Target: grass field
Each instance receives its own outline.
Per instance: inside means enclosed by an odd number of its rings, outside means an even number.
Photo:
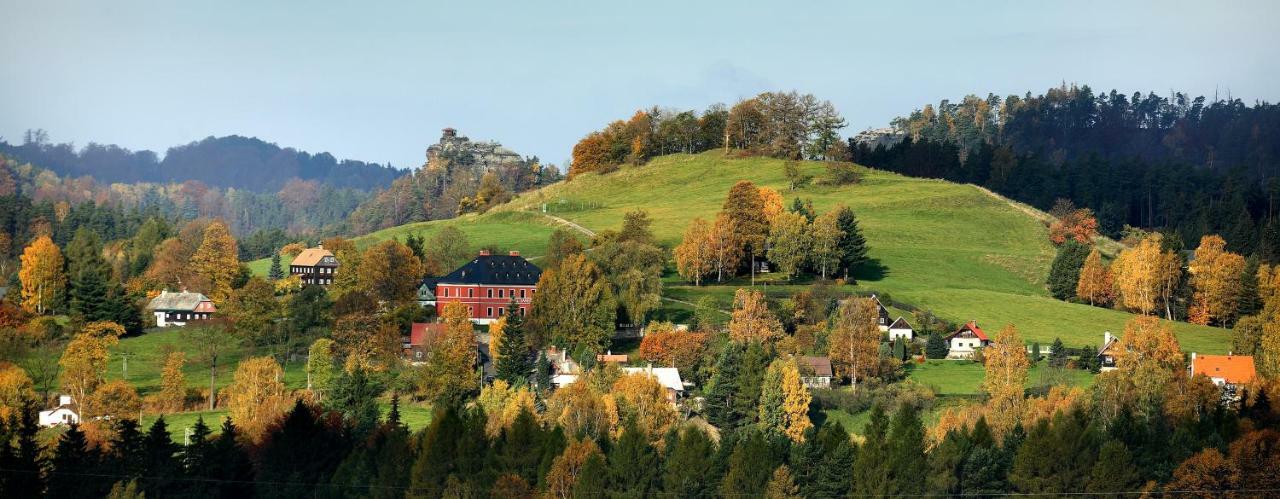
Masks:
[[[139,336],[123,338],[112,350],[107,373],[107,379],[125,379],[135,386],[143,396],[159,389],[161,372],[165,358],[170,351],[181,351],[186,353],[187,360],[183,370],[188,387],[207,389],[209,384],[209,367],[200,362],[196,347],[184,334],[184,329],[179,327],[152,330]],[[219,388],[224,387],[232,381],[235,367],[243,358],[267,354],[264,352],[256,352],[237,346],[226,351],[218,360],[216,384]],[[289,362],[284,366],[284,382],[287,388],[293,389],[305,387],[305,374],[303,370],[303,362]],[[128,366],[127,377],[125,370],[126,359]]]
[[[203,418],[205,423],[212,430],[215,435],[219,433],[223,421],[229,412],[225,409],[218,409],[211,411],[194,411],[164,414],[163,416],[170,433],[175,442],[185,442],[186,430],[194,426],[199,418]],[[430,423],[433,414],[431,406],[419,403],[407,403],[402,401],[400,408],[402,422],[412,431],[422,429]],[[160,415],[156,414],[144,414],[141,423],[143,429],[149,428]],[[389,412],[390,406],[389,402],[383,402],[381,406],[383,418]]]
[[[939,396],[976,395],[981,393],[981,384],[984,377],[984,365],[968,361],[930,360],[922,364],[910,363],[907,377],[924,385],[932,387]],[[1075,369],[1066,369],[1061,371],[1066,385],[1071,386],[1087,387],[1091,385],[1095,377],[1091,372]],[[1042,361],[1030,368],[1026,387],[1030,388],[1039,385],[1046,375],[1047,363]]]

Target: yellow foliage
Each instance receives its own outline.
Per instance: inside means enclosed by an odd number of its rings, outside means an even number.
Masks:
[[[207,226],[204,231],[202,243],[191,258],[190,263],[191,270],[208,282],[209,298],[219,304],[225,303],[230,296],[232,282],[239,272],[239,262],[236,242],[225,223],[218,219]]]
[[[838,376],[849,379],[855,383],[859,380],[877,374],[879,362],[878,353],[881,335],[877,325],[878,315],[878,306],[873,298],[852,298],[840,303],[833,329],[828,339],[828,354]]]
[[[666,396],[666,390],[654,376],[642,373],[632,373],[618,378],[613,384],[611,393],[616,404],[619,419],[634,421],[638,429],[643,432],[651,443],[659,443],[678,416]]]
[[[735,292],[734,307],[731,320],[728,326],[730,338],[735,341],[744,343],[749,342],[768,343],[780,338],[783,332],[781,323],[768,308],[762,292],[739,289]]]
[[[234,423],[252,440],[257,441],[265,434],[267,427],[286,411],[288,402],[282,380],[282,370],[272,357],[253,357],[241,361],[236,370],[232,384],[226,388],[229,415]]]
[[[59,249],[48,236],[40,236],[25,248],[20,258],[21,266],[19,277],[21,284],[22,307],[30,313],[43,313],[61,301],[65,290],[66,278],[63,272],[64,259]]]
[[[73,397],[74,401],[80,405],[80,416],[86,419],[96,414],[88,397],[103,383],[109,357],[109,348],[118,342],[118,337],[110,334],[101,335],[95,334],[86,326],[86,330],[77,335],[67,345],[59,362],[62,369],[59,378],[62,389]]]
[[[0,362],[0,420],[7,421],[9,417],[21,409],[26,401],[35,401],[35,394],[32,380],[22,368],[12,364]]]
[[[1199,324],[1207,324],[1212,321],[1225,322],[1234,318],[1240,298],[1241,282],[1246,263],[1243,256],[1225,250],[1225,241],[1218,235],[1207,235],[1202,237],[1199,247],[1195,250],[1195,257],[1187,267],[1191,277],[1191,285],[1194,290],[1193,299],[1193,308],[1199,312],[1191,315]]]
[[[1016,328],[1011,324],[1005,327],[991,345],[982,351],[986,360],[983,388],[988,395],[988,405],[990,409],[989,421],[995,433],[1002,433],[1012,428],[1018,421],[1024,399],[1024,387],[1027,379],[1030,362],[1026,354],[1026,346],[1022,341]]]

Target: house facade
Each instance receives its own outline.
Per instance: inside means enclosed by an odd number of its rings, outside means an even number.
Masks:
[[[420,283],[416,293],[416,300],[420,306],[436,306],[437,303],[435,294],[437,284],[440,279],[434,278],[425,278]]]
[[[888,328],[889,338],[891,341],[901,339],[906,340],[910,340],[914,339],[914,330],[906,320],[902,317],[898,317]]]
[[[833,377],[833,371],[831,362],[829,357],[802,356],[797,359],[797,363],[800,373],[802,382],[809,388],[829,388]]]
[[[878,308],[877,325],[878,329],[882,332],[887,332],[890,328],[891,318],[888,310],[881,302],[876,294],[872,294],[871,297],[875,302]]]
[[[334,255],[321,245],[315,248],[308,248],[298,255],[290,264],[290,275],[298,275],[303,284],[315,284],[325,286],[332,284],[334,279],[334,275],[339,264]]]
[[[645,367],[625,367],[620,370],[625,374],[641,374],[653,377],[663,386],[666,391],[666,399],[673,404],[683,396],[685,392],[684,384],[677,368],[672,367],[664,368],[656,368],[651,365]]]
[[[184,326],[190,321],[210,319],[217,310],[212,301],[203,294],[185,291],[179,292],[171,292],[164,290],[149,302],[146,309],[154,315],[157,327]]]
[[[65,424],[79,424],[81,420],[77,410],[73,403],[72,397],[68,395],[59,395],[59,405],[53,408],[47,410],[39,411],[38,416],[38,422],[40,426],[49,427]]]
[[[519,251],[512,251],[507,255],[494,255],[483,249],[476,258],[436,282],[435,302],[439,308],[451,303],[461,303],[468,306],[471,320],[477,324],[490,324],[504,315],[511,301],[515,301],[521,316],[527,315],[541,272],[540,268],[520,256]]]
[[[977,349],[987,347],[990,343],[990,339],[974,320],[965,324],[959,329],[944,338],[947,341],[949,349],[948,358],[954,358],[958,359],[971,358]]]

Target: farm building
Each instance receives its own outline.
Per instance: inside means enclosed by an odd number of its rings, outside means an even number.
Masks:
[[[53,408],[47,410],[39,411],[38,420],[40,426],[49,427],[65,424],[78,424],[80,421],[78,410],[73,403],[73,398],[69,395],[61,395],[59,398],[59,405]]]
[[[217,310],[212,301],[203,294],[185,291],[179,292],[171,292],[164,290],[149,302],[146,309],[153,313],[158,327],[185,326],[189,321],[209,319]]]
[[[895,340],[900,338],[906,340],[912,340],[914,337],[914,330],[906,320],[902,317],[898,317],[888,328],[889,338],[891,340]]]
[[[339,265],[334,254],[321,245],[315,248],[309,248],[301,252],[290,264],[290,274],[299,276],[303,284],[316,284],[326,286],[333,283],[335,270]]]
[[[797,359],[797,363],[803,384],[810,388],[829,388],[833,377],[833,370],[829,357],[802,356]]]

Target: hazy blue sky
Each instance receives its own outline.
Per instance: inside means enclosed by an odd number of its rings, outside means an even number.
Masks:
[[[452,126],[475,139],[497,139],[519,152],[559,163],[568,158],[573,142],[589,131],[650,104],[698,109],[773,89],[794,89],[831,100],[850,122],[846,134],[886,124],[891,118],[927,103],[969,94],[1038,92],[1067,80],[1105,89],[1230,94],[1248,100],[1280,100],[1280,2],[820,2],[586,1],[580,2],[474,1],[391,3],[246,1],[180,2],[0,0],[0,136],[16,142],[26,128],[46,128],[54,141],[113,143],[158,151],[210,135],[243,134],[311,151],[405,167],[418,165],[443,126]]]

